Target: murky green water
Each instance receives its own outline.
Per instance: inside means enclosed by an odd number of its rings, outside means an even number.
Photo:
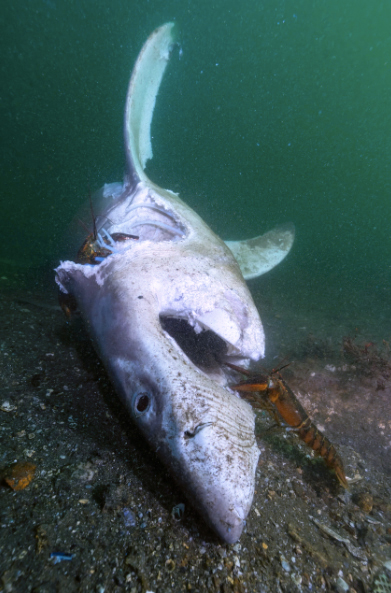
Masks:
[[[292,220],[297,228],[297,241],[287,261],[273,272],[277,279],[283,275],[289,286],[302,271],[318,286],[330,287],[349,298],[353,289],[365,290],[374,307],[389,302],[391,247],[391,146],[391,5],[387,2],[369,3],[363,0],[229,1],[125,1],[15,0],[2,6],[2,36],[0,41],[3,86],[1,99],[2,141],[1,208],[1,258],[29,265],[51,265],[63,256],[63,234],[90,189],[122,178],[124,163],[122,132],[123,109],[130,70],[143,43],[154,28],[169,20],[177,20],[184,56],[172,60],[161,90],[153,124],[155,158],[148,167],[151,179],[178,192],[224,238],[242,238],[262,233],[277,224]]]

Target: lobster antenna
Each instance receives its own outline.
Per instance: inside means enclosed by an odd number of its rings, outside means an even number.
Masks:
[[[93,223],[93,235],[95,241],[97,238],[97,237],[96,218],[94,214],[92,202],[92,198],[90,184],[89,187],[89,197],[90,209],[92,217]]]
[[[77,220],[83,227],[87,232],[89,235],[90,231],[89,229],[82,219],[78,218],[77,219]]]
[[[291,362],[284,364],[286,365],[281,366],[278,368],[272,370],[270,374],[271,375],[278,373],[285,368],[291,365],[292,363],[292,361],[289,361]]]

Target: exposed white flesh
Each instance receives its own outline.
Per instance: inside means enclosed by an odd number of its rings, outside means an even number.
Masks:
[[[90,329],[101,357],[122,399],[136,423],[209,525],[227,542],[234,542],[239,538],[253,499],[255,474],[259,453],[254,434],[254,415],[250,407],[228,388],[225,367],[216,364],[209,368],[198,368],[162,326],[161,317],[184,319],[197,333],[210,329],[225,341],[225,359],[246,365],[250,359],[257,360],[264,356],[264,333],[259,316],[236,260],[228,247],[177,195],[152,183],[143,172],[147,159],[151,157],[150,127],[157,92],[173,46],[172,24],[168,23],[153,33],[140,53],[131,78],[126,102],[125,133],[128,170],[124,184],[109,184],[102,189],[104,210],[96,224],[102,241],[109,241],[112,254],[95,267],[67,261],[58,266],[56,279],[62,291],[73,294]],[[113,232],[137,235],[139,240],[113,241]],[[143,410],[138,409],[139,398],[145,396],[148,406]],[[253,263],[249,272],[257,268]]]

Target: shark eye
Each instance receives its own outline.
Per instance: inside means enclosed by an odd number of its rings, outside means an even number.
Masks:
[[[143,414],[150,408],[151,402],[151,398],[149,393],[145,392],[140,392],[142,393],[137,393],[134,400],[134,406],[135,412],[139,415]]]

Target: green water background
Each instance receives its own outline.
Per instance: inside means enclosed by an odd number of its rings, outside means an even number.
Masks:
[[[365,307],[378,311],[381,324],[389,324],[391,253],[391,77],[391,3],[362,0],[279,0],[160,1],[14,0],[1,4],[2,34],[0,41],[2,77],[1,105],[2,159],[0,182],[1,218],[0,260],[49,269],[64,256],[64,233],[81,204],[87,199],[89,185],[93,191],[106,182],[121,181],[124,169],[123,110],[130,71],[143,43],[154,28],[170,20],[176,20],[184,55],[174,57],[165,75],[153,121],[154,159],[148,165],[148,174],[157,183],[178,192],[224,239],[246,238],[263,233],[278,224],[293,221],[298,233],[291,255],[270,274],[283,291],[306,289],[306,298],[319,299],[322,294],[341,303],[365,294]]]

